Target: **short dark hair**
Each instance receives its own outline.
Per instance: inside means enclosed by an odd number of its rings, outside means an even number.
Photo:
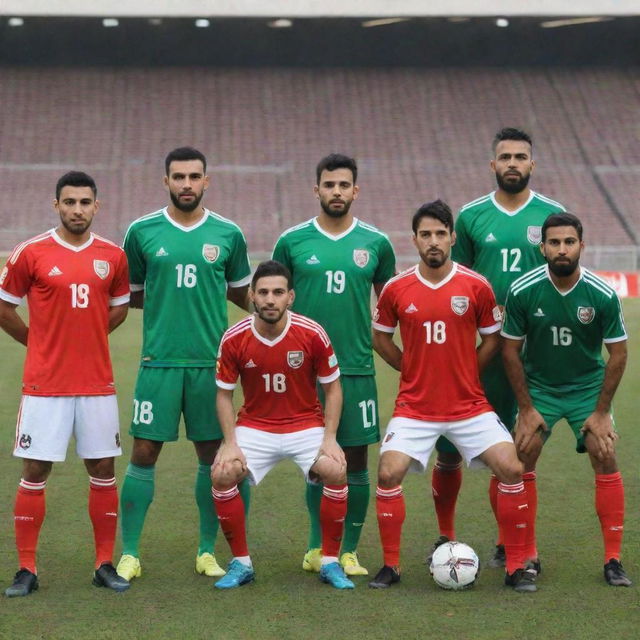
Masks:
[[[345,155],[336,153],[333,153],[321,159],[316,168],[316,184],[320,184],[321,175],[324,170],[331,171],[342,168],[351,170],[354,184],[355,186],[357,179],[358,169],[355,159]]]
[[[95,199],[97,196],[97,189],[96,184],[92,177],[85,173],[80,171],[70,171],[61,176],[57,182],[55,192],[56,196],[56,200],[60,200],[60,194],[64,186],[81,187],[91,187]]]
[[[255,287],[258,280],[263,277],[278,276],[283,276],[287,281],[287,287],[290,291],[292,287],[292,278],[289,269],[283,264],[274,260],[268,260],[260,263],[257,267],[253,275],[251,283],[251,288],[255,290]]]
[[[454,229],[453,215],[451,209],[445,202],[438,198],[437,200],[424,204],[417,210],[412,219],[412,228],[414,235],[417,235],[417,230],[422,218],[427,217],[433,218],[442,222],[452,233]]]
[[[512,127],[505,127],[498,131],[495,136],[492,143],[492,149],[494,154],[499,143],[506,140],[523,141],[528,143],[533,148],[532,138],[526,131]]]
[[[542,242],[546,242],[546,233],[548,228],[563,226],[570,226],[575,228],[580,241],[582,241],[583,235],[583,226],[578,217],[568,212],[561,212],[549,215],[544,222],[542,226],[541,233]]]
[[[206,172],[207,162],[203,153],[192,147],[179,147],[169,152],[165,159],[165,170],[167,177],[169,174],[169,170],[171,162],[176,161],[199,160],[202,162],[204,171]]]

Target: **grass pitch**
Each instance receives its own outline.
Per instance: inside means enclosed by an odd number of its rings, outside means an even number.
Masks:
[[[631,345],[628,369],[616,399],[619,459],[628,498],[623,564],[637,586],[628,589],[608,587],[602,577],[602,542],[594,509],[593,476],[587,457],[576,455],[569,428],[559,424],[546,448],[538,470],[539,504],[538,532],[543,571],[536,595],[517,594],[502,586],[501,570],[484,568],[474,590],[448,593],[435,587],[424,564],[425,551],[438,535],[427,476],[410,475],[406,480],[407,518],[403,535],[402,582],[387,591],[368,590],[365,579],[358,579],[355,592],[337,592],[300,569],[307,538],[302,476],[291,463],[276,468],[252,494],[249,539],[257,575],[256,583],[232,592],[214,592],[211,580],[195,574],[193,568],[197,542],[197,515],[192,491],[196,469],[193,446],[183,439],[166,445],[158,463],[155,499],[148,514],[141,547],[143,574],[124,595],[91,586],[93,540],[86,507],[88,483],[84,467],[70,448],[67,462],[55,464],[47,489],[47,515],[41,536],[39,558],[40,590],[28,598],[10,600],[0,596],[0,638],[94,639],[151,638],[217,638],[233,640],[260,638],[430,638],[465,640],[514,638],[552,640],[611,638],[637,638],[640,632],[640,507],[637,456],[640,451],[640,434],[635,418],[640,390],[640,348],[635,340],[640,333],[640,299],[624,303]],[[21,463],[11,455],[24,349],[2,333],[0,337],[0,436],[0,582],[4,590],[16,570],[12,518],[13,501]],[[458,537],[472,546],[484,563],[493,549],[495,526],[487,498],[488,473],[466,471],[458,508]],[[119,395],[124,454],[117,464],[117,478],[121,484],[132,440],[127,435],[141,333],[141,313],[134,311],[111,339]],[[361,561],[373,574],[382,563],[373,500],[360,546]],[[382,428],[389,419],[398,378],[386,365],[377,362]],[[220,535],[216,554],[223,564],[230,558],[227,544]],[[378,451],[371,447],[370,472],[374,478]]]

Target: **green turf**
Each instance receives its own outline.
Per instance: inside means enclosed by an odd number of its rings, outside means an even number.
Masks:
[[[586,457],[575,455],[569,429],[559,427],[545,450],[539,469],[539,545],[544,568],[536,595],[518,595],[502,586],[500,570],[484,569],[474,590],[456,593],[439,590],[430,579],[423,562],[426,549],[437,536],[427,477],[411,475],[405,483],[408,513],[403,539],[403,581],[386,592],[368,590],[365,579],[358,579],[355,592],[337,592],[300,569],[306,536],[302,478],[290,463],[277,468],[253,493],[249,538],[257,573],[257,583],[231,593],[214,592],[211,581],[193,573],[196,544],[196,510],[192,495],[195,460],[192,446],[184,440],[167,445],[158,463],[156,497],[148,515],[141,550],[144,574],[125,595],[91,587],[92,537],[86,509],[87,481],[83,466],[71,450],[66,463],[56,464],[47,489],[48,514],[42,532],[39,556],[40,590],[29,598],[8,600],[0,596],[0,638],[230,638],[434,638],[464,640],[521,638],[556,639],[637,638],[640,634],[639,586],[628,589],[607,587],[602,577],[601,537],[593,505],[593,476]],[[639,348],[633,338],[640,335],[640,300],[625,302],[631,350],[627,372],[615,404],[621,438],[617,449],[628,493],[624,562],[629,574],[640,585],[638,459],[640,432],[634,418],[640,390]],[[10,456],[18,401],[23,348],[0,335],[0,434],[0,585],[9,585],[15,567],[11,513],[21,463]],[[487,472],[466,472],[459,504],[458,535],[486,560],[493,545],[494,525],[486,494]],[[125,325],[114,334],[112,343],[121,410],[124,455],[117,463],[118,480],[122,479],[131,443],[127,433],[140,336],[140,313],[133,310]],[[372,503],[360,547],[361,562],[373,572],[381,566],[381,555]],[[383,425],[389,417],[397,380],[388,367],[377,363]],[[223,563],[230,557],[224,539],[218,540],[217,555]],[[376,455],[372,449],[372,478]]]

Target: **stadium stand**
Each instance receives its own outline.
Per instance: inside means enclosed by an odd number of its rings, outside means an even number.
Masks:
[[[237,221],[245,231],[253,256],[264,257],[281,230],[316,213],[312,192],[314,165],[323,154],[338,150],[356,155],[361,168],[360,215],[390,233],[400,255],[414,255],[407,230],[410,215],[420,203],[440,196],[456,208],[494,188],[488,167],[490,139],[504,124],[520,126],[533,132],[538,166],[531,186],[564,204],[585,220],[587,242],[600,248],[587,254],[600,269],[638,269],[640,179],[638,114],[640,101],[638,30],[640,18],[632,17],[566,29],[540,29],[540,19],[522,18],[499,30],[491,17],[460,21],[420,18],[378,29],[364,29],[356,18],[299,21],[289,30],[269,29],[263,19],[212,20],[210,29],[196,29],[192,20],[121,20],[118,29],[104,29],[100,19],[29,17],[20,29],[0,18],[0,251],[56,221],[47,201],[56,178],[66,169],[81,168],[96,176],[103,208],[95,229],[119,241],[131,220],[166,203],[161,183],[164,154],[173,147],[189,143],[202,149],[209,158],[212,186],[206,202],[213,209]]]

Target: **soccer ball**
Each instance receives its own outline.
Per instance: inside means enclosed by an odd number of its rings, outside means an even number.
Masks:
[[[455,541],[450,541],[442,544],[434,551],[430,567],[430,572],[436,584],[443,589],[454,590],[459,590],[472,587],[477,577],[480,568],[478,556],[469,545]]]

